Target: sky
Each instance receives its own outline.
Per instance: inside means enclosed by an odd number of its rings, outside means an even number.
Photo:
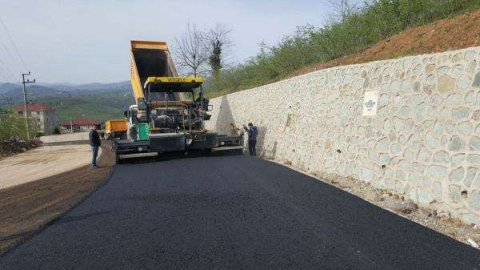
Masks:
[[[17,82],[21,80],[20,73],[28,69],[37,82],[50,83],[70,83],[75,84],[99,82],[105,83],[129,80],[129,40],[151,40],[166,41],[172,50],[174,38],[180,36],[188,24],[194,24],[201,29],[209,29],[220,23],[231,29],[231,38],[234,45],[231,49],[230,61],[234,64],[255,56],[262,41],[269,45],[274,45],[286,35],[294,33],[296,27],[309,24],[319,27],[325,22],[332,8],[328,0],[277,0],[273,1],[251,0],[205,0],[201,1],[187,0],[48,0],[0,0],[0,16],[18,49],[19,57],[6,32],[0,23],[0,82],[6,81]]]

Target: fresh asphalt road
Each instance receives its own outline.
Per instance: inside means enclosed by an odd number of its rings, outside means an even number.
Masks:
[[[139,164],[123,164],[116,167],[109,182],[72,211],[43,231],[5,255],[0,260],[0,269],[214,269],[377,269],[444,269],[449,270],[480,269],[480,252],[470,247],[381,209],[345,192],[287,168],[260,159],[239,155],[229,156],[190,158]]]

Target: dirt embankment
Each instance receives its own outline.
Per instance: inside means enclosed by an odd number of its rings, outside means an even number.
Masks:
[[[315,64],[300,70],[293,73],[292,77],[312,72],[318,70],[344,65],[357,64],[406,56],[441,52],[460,49],[477,46],[480,46],[480,10],[474,12],[465,14],[449,19],[440,20],[420,27],[409,29],[380,42],[366,49],[362,52],[348,56],[342,57],[329,62]]]
[[[6,141],[0,142],[0,159],[20,153],[30,150],[42,145],[42,142],[34,139],[35,140],[23,141]]]
[[[107,141],[102,147],[102,153],[98,161],[100,169],[92,169],[89,165],[67,172],[32,182],[0,190],[0,254],[5,252],[14,245],[33,235],[39,230],[60,216],[83,199],[105,181],[114,162],[114,156],[110,150],[110,146]]]

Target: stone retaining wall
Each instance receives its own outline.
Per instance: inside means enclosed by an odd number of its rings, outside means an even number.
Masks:
[[[89,140],[89,132],[80,132],[78,133],[61,134],[57,135],[41,136],[40,139],[43,143],[52,143],[65,142],[82,141]]]
[[[252,122],[259,127],[258,150],[263,157],[289,163],[305,171],[320,174],[328,173],[362,180],[379,189],[390,190],[416,202],[446,211],[468,223],[480,223],[480,47],[436,54],[416,56],[327,69],[256,88],[227,95],[211,100],[214,110],[206,128],[228,133],[230,123],[241,124]],[[365,92],[376,92],[379,97],[366,105],[378,105],[376,116],[363,116]]]

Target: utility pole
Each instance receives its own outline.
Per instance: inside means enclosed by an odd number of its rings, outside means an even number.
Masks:
[[[30,76],[31,72],[30,71],[27,73],[22,73],[23,94],[24,98],[24,112],[26,124],[27,134],[27,139],[30,139],[29,128],[28,110],[27,103],[27,99],[26,84],[33,83],[37,82],[36,81],[35,79],[32,81],[28,80],[30,79],[25,80],[26,75],[27,76]]]

